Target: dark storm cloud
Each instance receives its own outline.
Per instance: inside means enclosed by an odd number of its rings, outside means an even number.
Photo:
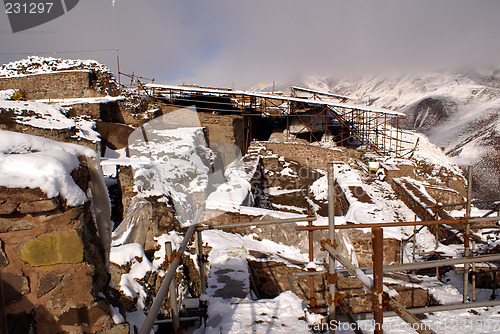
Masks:
[[[293,0],[212,0],[208,1],[192,0],[162,1],[144,0],[117,0],[115,8],[117,35],[122,71],[155,78],[157,82],[196,82],[202,84],[234,85],[238,86],[314,72],[331,73],[349,71],[391,71],[425,70],[466,65],[491,65],[500,59],[500,44],[497,36],[500,29],[500,1],[424,1],[384,0],[379,1]],[[17,52],[110,49],[115,47],[111,0],[82,0],[75,9],[62,17],[37,29],[12,35],[5,15],[0,24],[0,53]],[[116,58],[113,50],[100,52],[58,55],[64,57],[95,58],[116,70]],[[0,55],[1,63],[23,57],[22,55]]]

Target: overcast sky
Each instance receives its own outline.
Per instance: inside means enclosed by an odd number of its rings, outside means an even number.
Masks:
[[[348,71],[398,71],[431,70],[467,65],[480,66],[500,65],[500,0],[462,0],[358,0],[342,1],[330,0],[117,0],[114,8],[116,20],[116,43],[119,49],[121,72],[135,73],[163,83],[193,83],[244,88],[248,85],[318,72],[325,74]],[[12,34],[6,13],[0,13],[0,64],[25,57],[29,54],[107,49],[94,52],[60,53],[51,56],[66,58],[93,58],[105,64],[116,73],[115,37],[112,0],[81,0],[74,9],[51,22],[24,32]]]

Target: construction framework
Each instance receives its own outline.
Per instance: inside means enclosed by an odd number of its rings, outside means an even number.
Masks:
[[[279,93],[250,92],[225,88],[218,89],[195,86],[175,86],[154,84],[143,85],[149,96],[165,99],[166,103],[173,107],[184,107],[188,104],[208,103],[208,107],[196,106],[197,110],[208,112],[221,112],[241,114],[245,120],[254,117],[280,117],[286,119],[285,141],[292,141],[302,134],[309,134],[309,141],[332,140],[328,135],[336,134],[334,141],[340,146],[353,145],[365,145],[378,154],[401,156],[403,149],[403,139],[400,120],[405,118],[405,114],[384,109],[345,103],[350,97],[293,86],[289,97]],[[300,124],[298,130],[291,131],[292,123],[296,124]],[[246,138],[247,147],[250,140]]]

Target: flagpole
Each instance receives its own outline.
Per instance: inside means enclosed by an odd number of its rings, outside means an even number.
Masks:
[[[117,40],[116,22],[115,7],[115,0],[112,0],[113,14],[113,23],[114,37],[114,41],[116,53],[117,63],[117,68],[118,74],[117,72],[118,78],[118,82],[121,86],[120,69],[119,52]]]

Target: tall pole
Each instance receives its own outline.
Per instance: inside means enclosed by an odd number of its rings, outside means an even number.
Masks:
[[[172,325],[173,333],[178,333],[180,325],[179,318],[179,311],[177,305],[176,283],[175,276],[174,276],[170,284],[169,291],[169,298],[171,310]],[[169,241],[165,243],[166,249],[166,253],[168,261],[170,267],[170,261],[172,257],[173,250],[172,249],[172,243],[173,242]]]
[[[185,251],[188,243],[195,231],[205,207],[202,205],[199,209],[194,219],[194,223],[190,225],[180,245],[172,262],[169,266],[168,270],[164,278],[146,318],[138,334],[149,334],[153,326],[161,306],[168,292],[172,280],[175,275],[176,269],[180,263],[180,257]]]
[[[200,288],[201,294],[206,294],[206,288],[205,267],[205,263],[203,251],[202,231],[198,229],[196,233],[198,258],[198,263],[200,274]]]
[[[470,242],[470,224],[469,220],[471,212],[472,192],[472,166],[468,166],[468,173],[467,194],[466,217],[465,216],[466,222],[466,226],[464,236],[464,256],[469,258]],[[464,266],[463,287],[463,303],[467,302],[468,296],[468,280],[469,264],[465,262]]]
[[[373,297],[373,307],[374,319],[375,323],[374,334],[383,334],[383,232],[382,228],[374,227],[372,230],[372,245],[373,251],[372,255],[373,267],[373,282],[374,288]]]
[[[334,175],[334,164],[329,162],[328,167],[328,210],[329,232],[329,238],[332,244],[335,245],[335,198]],[[329,306],[328,323],[332,324],[335,319],[335,303],[334,303],[336,291],[335,284],[335,277],[336,273],[335,266],[335,259],[330,256],[329,259],[329,280],[328,278],[329,286]],[[329,333],[335,333],[335,329],[329,326]]]

